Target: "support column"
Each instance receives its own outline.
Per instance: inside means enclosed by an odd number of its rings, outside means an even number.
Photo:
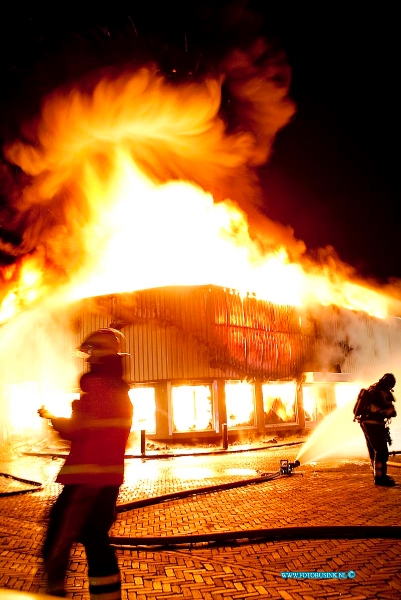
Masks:
[[[156,421],[156,435],[158,439],[167,439],[171,437],[169,429],[170,418],[169,417],[169,406],[170,384],[168,381],[163,381],[155,386]]]
[[[216,419],[216,432],[222,432],[222,424],[227,422],[226,400],[225,393],[225,379],[216,379],[217,391],[217,411],[218,419]]]
[[[260,382],[255,382],[254,387],[255,399],[256,421],[256,425],[258,434],[262,434],[265,433],[265,419],[263,402],[262,383]]]
[[[298,420],[299,425],[303,430],[305,427],[305,416],[303,402],[303,385],[304,379],[297,381],[296,396],[296,401]]]

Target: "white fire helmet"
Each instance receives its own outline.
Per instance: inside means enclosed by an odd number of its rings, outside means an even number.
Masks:
[[[91,333],[74,352],[74,355],[81,358],[94,359],[109,355],[124,354],[125,344],[125,336],[120,331],[113,328],[103,328]]]

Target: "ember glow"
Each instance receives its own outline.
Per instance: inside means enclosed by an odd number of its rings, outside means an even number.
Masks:
[[[255,424],[255,404],[253,386],[246,382],[230,382],[226,384],[227,427],[252,426]]]
[[[295,407],[296,390],[294,382],[277,384],[271,383],[262,385],[263,398],[265,418],[265,424],[270,424],[287,423],[296,420]]]
[[[388,314],[388,299],[385,294],[352,280],[349,269],[332,261],[325,267],[305,260],[303,243],[294,239],[291,231],[261,215],[256,232],[238,198],[242,194],[237,182],[245,181],[243,193],[261,192],[249,183],[251,169],[267,159],[275,132],[287,122],[293,111],[285,86],[274,87],[270,79],[261,87],[270,121],[259,137],[248,130],[229,133],[220,114],[222,80],[210,78],[200,84],[192,82],[178,86],[168,83],[156,69],[142,68],[135,73],[101,80],[89,92],[78,87],[57,91],[43,101],[42,111],[36,120],[22,125],[22,137],[5,147],[5,156],[31,178],[22,190],[17,205],[23,215],[40,207],[36,224],[26,231],[24,243],[30,252],[2,273],[3,282],[0,309],[0,323],[8,320],[25,308],[56,292],[63,302],[86,297],[170,285],[214,284],[235,289],[278,304],[303,305],[311,303],[332,304],[382,317]],[[249,93],[249,77],[241,89],[245,98]]]

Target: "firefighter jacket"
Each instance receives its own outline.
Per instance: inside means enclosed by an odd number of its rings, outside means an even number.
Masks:
[[[395,417],[397,414],[394,407],[395,398],[391,392],[382,388],[376,384],[374,384],[368,389],[369,395],[365,415],[363,419],[364,423],[384,424],[386,420]]]
[[[52,424],[62,437],[71,441],[70,452],[56,479],[60,484],[104,486],[122,485],[124,475],[124,458],[126,445],[131,428],[133,408],[128,395],[129,385],[113,372],[97,368],[81,377],[81,399],[73,402],[72,418],[52,418]]]

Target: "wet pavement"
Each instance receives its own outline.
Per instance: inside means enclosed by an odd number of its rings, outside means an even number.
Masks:
[[[279,475],[280,459],[295,461],[304,441],[300,438],[261,447],[230,447],[229,452],[211,451],[170,457],[164,452],[126,459],[126,478],[119,497],[119,516],[110,533],[116,546],[122,577],[123,598],[142,600],[193,598],[216,600],[259,598],[309,599],[320,598],[401,598],[401,545],[400,524],[401,468],[390,465],[389,472],[399,484],[393,488],[375,488],[366,452],[352,458],[328,458],[299,466],[289,475]],[[0,493],[36,489],[32,482],[43,485],[37,492],[0,496],[0,599],[2,588],[44,593],[46,585],[40,550],[46,529],[46,513],[62,487],[53,482],[63,460],[56,451],[34,448],[13,444],[0,446],[0,471],[26,481],[0,477]],[[67,580],[68,596],[77,600],[89,600],[85,554],[82,546],[76,544],[71,554]],[[390,461],[401,464],[398,455]]]

